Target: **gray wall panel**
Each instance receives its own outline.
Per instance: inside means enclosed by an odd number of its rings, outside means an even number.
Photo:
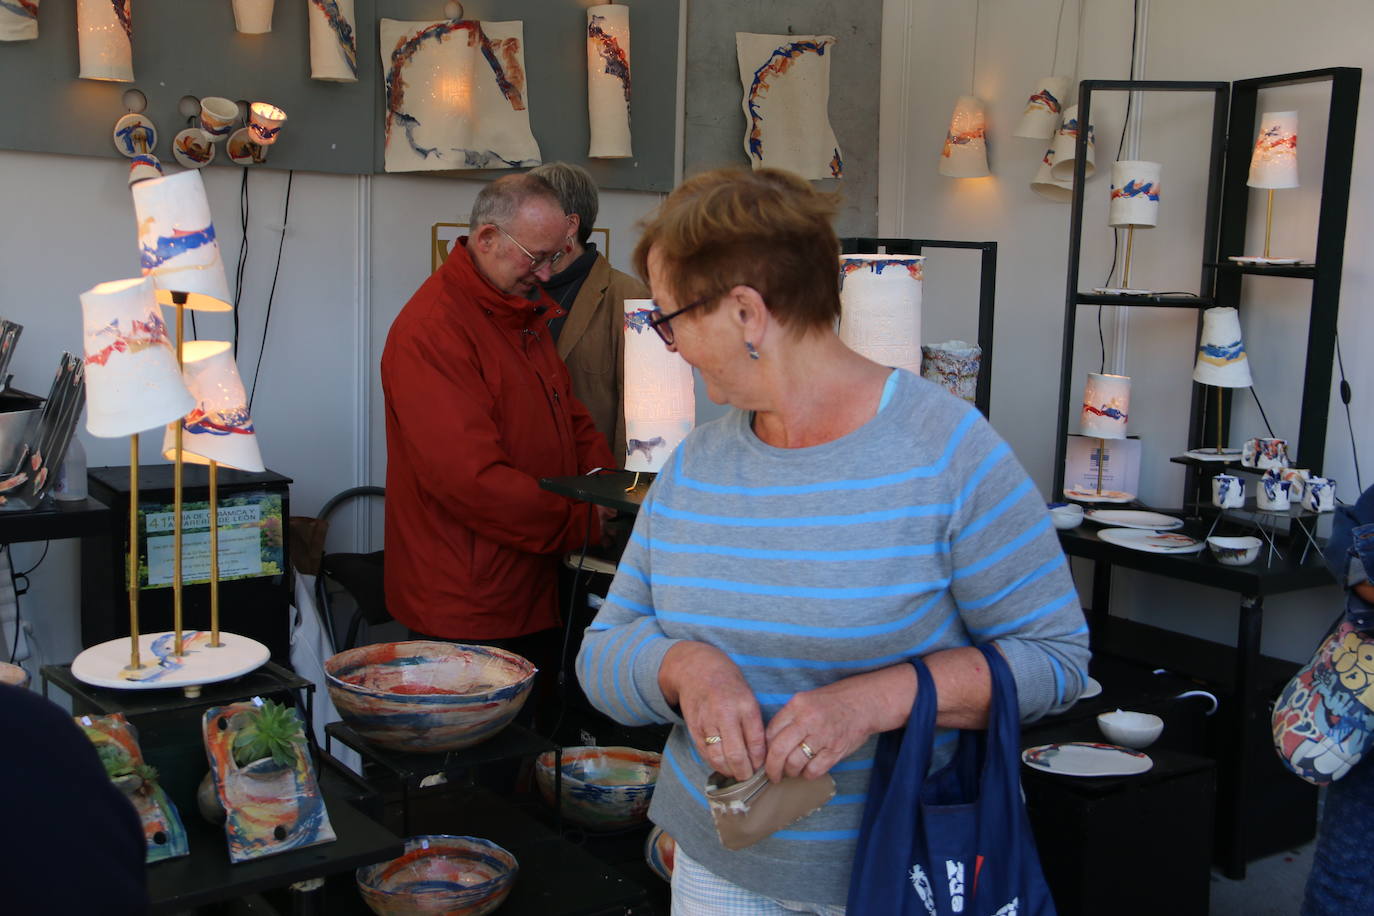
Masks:
[[[837,38],[832,60],[829,115],[844,158],[844,179],[818,181],[816,186],[841,192],[843,200],[837,227],[840,235],[875,235],[877,231],[878,133],[882,0],[690,0],[688,14],[685,170],[688,175],[721,166],[749,164],[743,149],[745,125],[735,43],[736,31],[778,34],[831,34]]]

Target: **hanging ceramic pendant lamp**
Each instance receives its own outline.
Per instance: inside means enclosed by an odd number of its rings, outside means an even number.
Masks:
[[[941,175],[957,178],[977,178],[991,175],[987,159],[984,104],[973,94],[976,72],[978,33],[981,9],[981,0],[976,3],[971,60],[970,94],[960,96],[956,102],[943,147],[938,170]]]

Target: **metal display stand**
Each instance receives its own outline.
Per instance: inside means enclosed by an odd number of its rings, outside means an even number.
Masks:
[[[842,254],[877,254],[880,247],[888,254],[922,255],[927,248],[976,250],[980,252],[979,312],[977,334],[977,343],[981,350],[981,363],[976,389],[975,404],[985,417],[990,416],[990,397],[992,362],[993,355],[996,271],[998,243],[949,240],[858,237],[840,238]]]

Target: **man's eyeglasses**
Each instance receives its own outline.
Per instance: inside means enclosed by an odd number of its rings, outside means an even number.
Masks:
[[[707,296],[696,300],[683,307],[669,314],[663,314],[655,302],[654,314],[647,319],[647,323],[656,332],[666,345],[672,345],[674,341],[674,333],[670,323],[672,319],[694,308],[714,300],[716,296]]]
[[[494,226],[526,256],[530,259],[529,271],[534,272],[546,266],[555,267],[565,253],[563,249],[542,257],[537,257],[526,248],[503,228],[493,222]]]

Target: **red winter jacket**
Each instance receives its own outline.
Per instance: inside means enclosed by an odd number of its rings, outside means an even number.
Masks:
[[[558,556],[601,536],[593,508],[540,489],[538,478],[579,474],[615,462],[583,405],[571,396],[570,379],[544,326],[559,308],[542,290],[537,301],[499,292],[477,273],[462,238],[440,269],[421,286],[391,325],[381,362],[388,448],[385,514],[385,591],[390,615],[414,630],[437,637],[484,640],[520,636],[559,625],[556,578]]]

